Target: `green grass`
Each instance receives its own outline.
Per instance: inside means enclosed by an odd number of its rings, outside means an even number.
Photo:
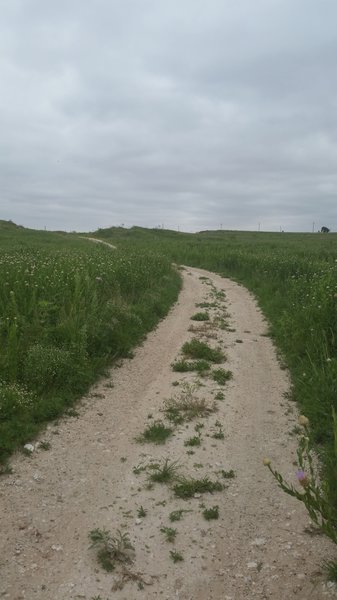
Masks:
[[[198,359],[202,359],[214,363],[219,363],[223,362],[226,358],[224,352],[219,348],[212,348],[206,343],[201,341],[194,337],[190,342],[185,343],[182,348],[182,352],[187,356],[191,358]]]
[[[213,507],[208,509],[204,509],[202,513],[205,519],[209,521],[210,520],[215,520],[219,518],[219,506],[215,506]]]
[[[136,441],[140,443],[145,443],[164,444],[167,440],[173,433],[173,429],[166,426],[162,421],[158,420],[148,425],[147,426],[142,434],[136,438]]]
[[[205,312],[197,312],[199,313],[195,313],[191,318],[191,320],[198,321],[209,321],[210,319],[209,313]]]

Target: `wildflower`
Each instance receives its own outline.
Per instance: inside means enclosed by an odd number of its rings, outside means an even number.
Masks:
[[[298,419],[298,422],[301,426],[306,427],[309,425],[309,420],[306,416],[302,415],[300,415]]]
[[[303,470],[299,470],[296,472],[296,476],[299,482],[302,487],[305,487],[309,485],[309,480],[306,474]]]
[[[265,457],[263,460],[263,464],[266,466],[269,466],[271,464],[271,460],[269,458]]]

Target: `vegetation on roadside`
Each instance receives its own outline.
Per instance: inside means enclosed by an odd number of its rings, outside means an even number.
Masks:
[[[131,248],[116,250],[69,235],[26,230],[0,221],[0,463],[4,463],[17,446],[33,439],[45,422],[58,417],[78,399],[115,358],[129,355],[131,349],[166,313],[179,292],[180,280],[168,258],[151,250],[145,250],[140,254]]]

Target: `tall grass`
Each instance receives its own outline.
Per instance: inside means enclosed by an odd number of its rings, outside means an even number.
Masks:
[[[58,415],[87,389],[94,380],[114,358],[127,355],[132,347],[163,317],[178,294],[181,280],[166,257],[147,249],[140,253],[126,248],[117,251],[85,240],[75,240],[69,236],[13,230],[9,239],[0,229],[0,391],[0,460],[4,460],[17,445],[33,437],[45,421]]]

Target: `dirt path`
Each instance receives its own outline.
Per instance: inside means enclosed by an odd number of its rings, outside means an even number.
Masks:
[[[78,236],[81,237],[83,239],[89,240],[92,242],[105,245],[112,249],[117,249],[117,247],[103,240],[96,238],[84,236]]]
[[[310,521],[301,505],[280,491],[261,460],[268,455],[289,479],[293,480],[296,440],[290,433],[297,421],[294,405],[283,397],[289,386],[286,372],[280,369],[270,339],[264,336],[266,325],[260,312],[248,291],[229,280],[195,269],[186,269],[184,273],[184,287],[178,302],[168,316],[136,351],[134,357],[111,371],[111,378],[101,382],[81,404],[78,418],[69,418],[49,427],[41,439],[52,444],[48,452],[37,446],[30,457],[18,456],[13,460],[14,474],[0,479],[0,598],[35,600],[115,599],[244,600],[254,598],[281,600],[297,599],[310,600],[336,596],[335,588],[325,584],[319,565],[323,559],[333,556],[333,549],[323,536],[310,536],[305,530]],[[222,388],[209,377],[201,378],[194,374],[172,372],[171,363],[179,357],[182,344],[193,336],[225,350],[228,361],[215,367],[230,369],[234,377]],[[135,438],[157,419],[166,420],[162,410],[166,399],[173,396],[179,401],[189,393],[212,408],[216,396],[217,413],[175,426],[173,436],[163,445],[136,443]],[[128,533],[135,550],[134,563],[127,566],[119,565],[112,574],[105,572],[97,562],[95,549],[89,549],[88,532],[96,528]],[[147,468],[166,459],[178,461],[181,474],[200,479],[206,476],[227,486],[221,492],[198,494],[186,501],[175,496],[172,485],[156,483],[149,487],[149,476],[157,470]],[[195,303],[205,302],[217,304],[209,310],[212,318],[218,317],[217,326],[190,321],[196,310]],[[206,521],[202,512],[219,506],[219,519]],[[170,543],[161,528],[177,529],[175,541]],[[201,446],[185,446],[185,441],[200,434]],[[182,511],[180,521],[170,521],[171,511]],[[236,477],[224,478],[232,469]],[[199,331],[188,331],[192,323]],[[138,516],[142,506],[147,515]],[[197,379],[203,386],[195,389]],[[178,554],[184,559],[175,563]]]

